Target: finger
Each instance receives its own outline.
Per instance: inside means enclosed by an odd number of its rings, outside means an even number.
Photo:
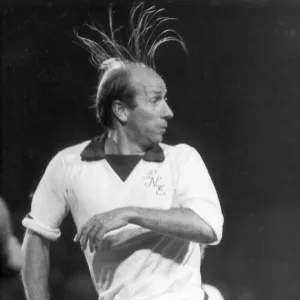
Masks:
[[[95,224],[91,224],[88,228],[87,226],[83,233],[81,237],[80,243],[81,245],[81,249],[84,251],[86,249],[89,236],[90,231],[94,229]]]
[[[76,242],[80,241],[81,238],[84,231],[85,231],[86,225],[83,225],[75,236],[74,238],[74,242]]]
[[[89,235],[89,244],[90,250],[92,253],[95,249],[95,245],[97,234],[98,232],[101,228],[100,224],[97,224],[97,226],[95,226],[92,230]]]
[[[105,231],[104,227],[103,229],[102,227],[97,233],[95,239],[95,244],[96,252],[100,247],[101,243],[104,237]]]

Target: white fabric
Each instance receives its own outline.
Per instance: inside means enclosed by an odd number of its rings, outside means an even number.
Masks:
[[[28,218],[30,217],[25,217],[22,221],[22,225],[33,230],[38,233],[47,238],[53,241],[57,240],[60,237],[61,233],[59,229],[53,229],[34,219]]]
[[[33,197],[30,215],[33,219],[26,217],[22,222],[23,226],[27,227],[52,240],[56,240],[61,234],[59,228],[62,221],[69,211],[69,207],[66,201],[68,191],[67,188],[65,172],[62,158],[59,153],[50,162],[44,174]]]
[[[205,292],[207,293],[209,300],[225,300],[223,296],[219,290],[219,289],[214,286],[207,284],[203,284],[202,286]]]
[[[181,157],[181,161],[173,162],[177,167],[177,172],[176,193],[179,198],[180,206],[190,208],[200,216],[214,231],[217,237],[217,240],[214,245],[219,243],[222,237],[223,219],[221,212],[217,194],[207,169],[202,159],[199,154],[195,149],[184,145],[180,145],[178,151],[178,157]]]
[[[215,244],[220,242],[222,234],[223,218],[217,194],[202,159],[196,150],[188,145],[182,144],[176,146],[160,145],[164,150],[165,162],[148,162],[141,160],[124,183],[116,174],[105,159],[93,162],[81,161],[80,154],[88,142],[61,151],[50,163],[37,189],[32,202],[31,215],[37,221],[54,230],[58,228],[66,213],[70,210],[77,228],[78,229],[95,214],[104,212],[118,207],[133,206],[162,209],[166,210],[175,207],[188,207],[198,214],[214,231],[218,239]],[[135,225],[129,225],[118,230],[107,234],[98,252],[92,253],[87,249],[85,254],[94,284],[99,295],[99,300],[199,300],[203,299],[200,270],[201,258],[199,244],[163,235]],[[35,229],[32,223],[23,222],[24,226]]]

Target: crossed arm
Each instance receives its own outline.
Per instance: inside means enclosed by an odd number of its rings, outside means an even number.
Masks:
[[[116,209],[103,213],[97,214],[84,224],[80,229],[74,239],[75,242],[80,242],[82,250],[86,249],[89,242],[91,252],[98,249],[105,234],[113,230],[120,228],[129,224],[135,224],[148,229],[164,234],[200,243],[214,243],[217,239],[215,233],[195,212],[187,208],[174,208],[167,210],[154,209],[137,207],[126,207]]]
[[[103,238],[104,234],[128,224],[134,224],[168,235],[201,243],[210,243],[216,240],[213,230],[197,215],[192,210],[185,208],[176,208],[168,210],[164,210],[133,207],[125,207],[98,214],[92,218],[80,229],[75,238],[75,241],[80,241],[82,249],[86,249],[88,240],[92,251],[98,248]],[[25,264],[22,273],[22,278],[27,300],[49,300],[48,286],[49,268],[49,257],[50,241],[37,234],[30,230],[27,230],[23,245],[23,249],[25,257]]]

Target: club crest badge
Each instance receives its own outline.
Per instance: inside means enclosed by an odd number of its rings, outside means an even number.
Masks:
[[[146,188],[153,188],[156,190],[156,194],[160,196],[165,195],[166,195],[165,191],[164,184],[162,184],[162,177],[158,174],[157,170],[150,170],[144,178],[145,181],[144,184]]]

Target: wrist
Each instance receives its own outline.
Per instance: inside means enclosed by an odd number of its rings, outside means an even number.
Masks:
[[[135,220],[137,219],[139,214],[138,213],[138,208],[136,207],[126,207],[125,210],[125,216],[129,223],[134,223],[134,219]]]

